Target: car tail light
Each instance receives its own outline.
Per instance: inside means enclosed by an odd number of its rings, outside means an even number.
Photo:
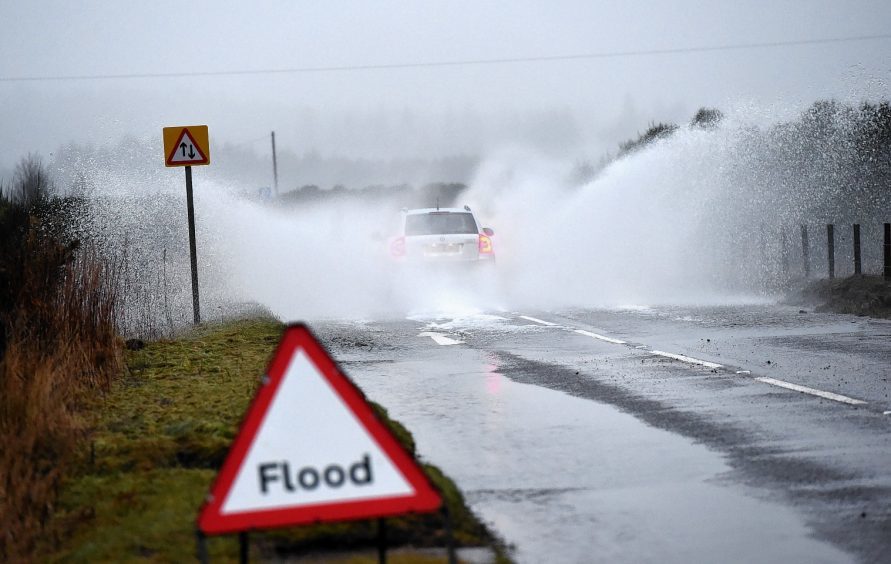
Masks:
[[[493,254],[494,251],[492,241],[490,237],[486,235],[479,235],[479,254]]]
[[[398,237],[391,242],[390,247],[390,252],[393,257],[400,257],[405,256],[405,237]]]

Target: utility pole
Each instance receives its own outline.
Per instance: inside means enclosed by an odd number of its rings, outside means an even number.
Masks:
[[[277,198],[278,195],[278,184],[277,163],[276,154],[275,133],[273,130],[271,133],[272,156],[274,179],[274,193]]]

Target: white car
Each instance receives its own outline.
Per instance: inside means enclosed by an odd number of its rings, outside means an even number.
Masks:
[[[495,255],[492,237],[495,232],[491,229],[481,227],[470,208],[466,206],[462,208],[429,208],[404,210],[402,234],[390,242],[390,253],[397,261],[412,265],[456,264],[473,265],[495,265]]]

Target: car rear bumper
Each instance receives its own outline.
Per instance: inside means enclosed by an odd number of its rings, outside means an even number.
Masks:
[[[482,255],[478,258],[473,260],[463,259],[430,258],[416,259],[409,259],[396,262],[395,265],[397,269],[407,271],[471,271],[479,269],[492,268],[496,265],[495,255]]]

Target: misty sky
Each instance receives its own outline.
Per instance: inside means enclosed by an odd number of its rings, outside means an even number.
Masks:
[[[548,62],[210,77],[37,81],[0,81],[0,173],[31,150],[47,155],[66,142],[114,144],[125,135],[159,139],[162,126],[207,122],[213,143],[240,143],[267,152],[266,134],[274,128],[284,149],[366,157],[478,154],[514,143],[566,154],[605,151],[653,121],[687,121],[698,107],[740,108],[767,121],[798,111],[818,98],[832,97],[853,102],[891,97],[891,38],[841,43]],[[129,2],[0,0],[0,78],[268,69],[536,57],[847,37],[891,33],[891,1],[505,1],[398,2],[312,1],[245,2],[177,1]]]

